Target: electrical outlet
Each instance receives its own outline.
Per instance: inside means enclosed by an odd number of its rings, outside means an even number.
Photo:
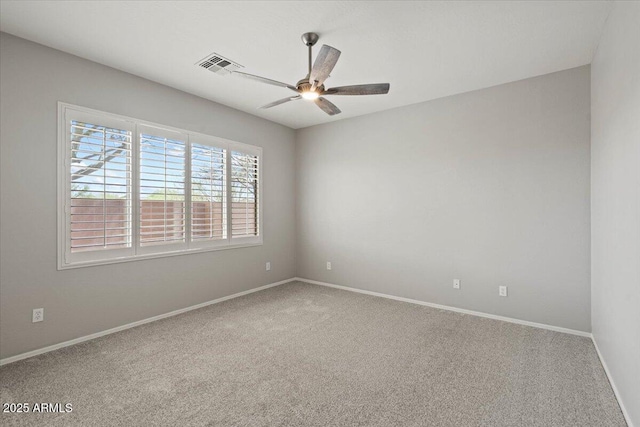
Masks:
[[[326,265],[326,269],[328,270],[332,270],[332,267],[331,262],[327,261]]]
[[[270,271],[271,269],[271,264],[270,262],[266,262],[266,271]]]
[[[507,297],[507,286],[499,286],[499,296],[503,297]]]
[[[456,289],[460,289],[461,284],[460,279],[454,279],[453,282],[453,288]]]
[[[33,309],[32,317],[32,321],[33,323],[38,322],[40,322],[44,320],[44,308],[36,308],[38,309]]]

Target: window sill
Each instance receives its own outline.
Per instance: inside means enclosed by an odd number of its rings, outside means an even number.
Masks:
[[[58,271],[87,267],[114,264],[161,258],[178,256],[210,252],[227,250],[251,247],[262,246],[263,242],[246,243],[230,245],[220,246],[204,247],[164,252],[161,252],[116,258],[99,259],[95,260],[70,263],[65,264],[59,259],[58,266]]]

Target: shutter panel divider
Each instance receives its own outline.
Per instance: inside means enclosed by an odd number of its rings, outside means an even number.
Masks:
[[[230,147],[226,152],[226,164],[225,171],[227,179],[226,180],[226,192],[225,197],[227,202],[226,205],[226,209],[227,221],[226,226],[227,240],[228,244],[231,244],[232,238],[232,208],[233,204],[232,193],[232,189],[231,187],[233,179],[232,178],[232,150]]]
[[[190,243],[192,240],[192,179],[191,166],[192,168],[191,142],[188,134],[186,138],[185,155],[185,208],[185,241],[188,249],[190,247]]]

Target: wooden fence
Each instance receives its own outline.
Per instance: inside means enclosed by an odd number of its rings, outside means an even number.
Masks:
[[[72,198],[71,203],[71,247],[73,252],[111,248],[125,247],[129,244],[131,224],[127,220],[130,207],[126,200],[116,199],[108,199]],[[174,241],[183,241],[186,230],[184,201],[142,200],[140,208],[140,241],[142,246]],[[192,224],[192,240],[215,238],[220,239],[226,235],[226,228],[223,217],[223,206],[221,202],[193,201],[191,210]],[[253,235],[257,234],[256,211],[255,203],[236,202],[232,204],[232,236]]]

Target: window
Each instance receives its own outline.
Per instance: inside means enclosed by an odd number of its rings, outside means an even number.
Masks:
[[[59,103],[60,130],[59,143],[59,269],[210,250],[262,244],[260,166],[261,148],[204,135]]]
[[[186,135],[172,135],[157,130],[139,126],[139,215],[140,231],[139,235],[141,247],[156,245],[183,244],[186,240]]]
[[[226,150],[224,149],[196,143],[192,143],[191,148],[191,215],[192,219],[191,234],[192,241],[202,242],[211,241],[223,241],[227,239],[227,235],[226,166]]]
[[[232,238],[258,235],[258,156],[247,154],[236,151],[231,151],[231,174],[232,224]]]

